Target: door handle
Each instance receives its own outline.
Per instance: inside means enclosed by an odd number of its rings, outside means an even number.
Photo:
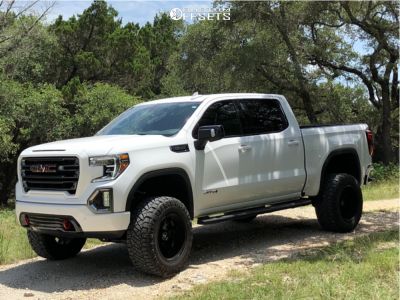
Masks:
[[[238,149],[243,153],[248,151],[251,150],[252,147],[249,145],[240,145]]]
[[[289,146],[295,146],[299,145],[299,141],[297,140],[289,140],[288,143]]]

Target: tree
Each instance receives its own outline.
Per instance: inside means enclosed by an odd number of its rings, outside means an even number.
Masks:
[[[15,47],[14,50],[6,53],[0,58],[0,67],[7,78],[16,80],[20,82],[30,82],[34,84],[52,83],[57,76],[57,71],[55,66],[60,58],[60,49],[55,35],[48,30],[47,26],[40,23],[38,23],[28,36],[24,37],[19,43],[18,47]]]
[[[315,108],[316,104],[313,99],[312,90],[315,88],[316,78],[313,78],[313,72],[309,72],[309,65],[306,54],[304,40],[304,28],[301,23],[304,18],[303,3],[271,1],[265,2],[234,2],[232,5],[233,14],[232,18],[244,21],[249,19],[255,24],[253,36],[247,37],[247,41],[250,45],[254,36],[263,35],[264,44],[259,46],[264,48],[264,53],[260,52],[263,59],[257,68],[264,78],[280,89],[289,90],[294,93],[301,99],[304,110],[310,123],[318,123],[317,113]]]
[[[298,107],[306,114],[308,122],[315,123],[317,119],[319,104],[315,95],[318,79],[313,72],[308,69],[309,65],[307,58],[302,51],[303,47],[302,36],[298,33],[300,29],[298,7],[291,4],[282,3],[275,8],[271,2],[233,2],[231,10],[231,15],[234,22],[210,21],[199,22],[189,26],[181,40],[179,54],[172,56],[169,74],[164,81],[168,85],[163,89],[181,89],[178,82],[183,82],[183,89],[190,92],[197,91],[201,93],[214,92],[258,92],[283,93],[290,99],[292,106]]]
[[[115,45],[116,36],[116,32],[120,27],[121,21],[116,19],[118,13],[104,1],[99,1],[95,0],[89,8],[85,9],[81,15],[71,17],[69,20],[63,20],[62,16],[57,17],[55,23],[49,27],[56,35],[62,51],[60,60],[57,66],[58,72],[58,77],[55,81],[58,87],[65,85],[73,78],[77,76],[83,81],[88,80],[94,80],[92,81],[107,79],[115,63],[113,54],[118,50],[111,47]]]
[[[141,28],[138,24],[128,23],[123,26],[116,10],[102,0],[95,0],[90,7],[84,10],[82,14],[65,20],[60,16],[49,29],[56,34],[61,50],[61,54],[56,68],[58,73],[54,82],[60,88],[77,76],[81,82],[94,82],[99,81],[117,84],[131,93],[147,98],[151,98],[161,93],[161,78],[165,75],[168,58],[177,46],[178,33],[181,22],[175,22],[165,14],[156,15],[153,24],[148,23]]]
[[[43,11],[38,14],[36,14],[32,11],[39,2],[39,0],[29,2],[24,6],[18,9],[15,7],[15,0],[10,1],[0,1],[0,57],[17,49],[24,38],[29,37],[32,32],[46,15],[53,5],[55,3],[51,3],[45,7]]]
[[[24,84],[2,78],[0,82],[0,192],[0,204],[6,205],[14,188],[17,169],[17,158],[21,151],[31,146],[60,139],[90,136],[94,134],[119,114],[140,101],[137,97],[133,97],[117,86],[101,83],[97,83],[93,85],[83,84],[76,80],[72,80],[70,84],[61,92],[52,85],[46,84],[35,87],[30,84]]]
[[[64,105],[68,103],[67,108],[69,112],[69,117],[68,122],[71,129],[68,134],[68,138],[73,138],[90,136],[94,134],[107,124],[113,119],[124,111],[142,101],[138,98],[127,94],[124,90],[117,86],[104,83],[96,83],[92,85],[87,83],[80,84],[76,77],[63,89],[64,99]]]
[[[0,203],[5,205],[11,194],[15,183],[17,164],[16,164],[19,153],[24,149],[30,146],[53,140],[56,140],[66,136],[69,130],[64,122],[67,111],[61,107],[62,99],[60,92],[50,85],[44,85],[36,89],[31,84],[22,84],[12,81],[3,78],[0,82],[0,126],[3,130],[0,131],[0,138],[2,142],[1,149],[5,151],[0,155],[0,182],[2,187],[0,195]]]
[[[311,38],[314,48],[310,55],[310,62],[317,65],[331,77],[336,77],[342,74],[349,75],[359,79],[366,87],[370,103],[380,112],[380,123],[377,136],[378,140],[378,158],[387,164],[394,159],[393,141],[398,139],[392,135],[393,129],[392,123],[393,118],[392,111],[398,111],[399,105],[398,71],[399,47],[399,26],[398,11],[400,7],[398,2],[321,2],[309,4],[310,18],[307,23],[311,33]],[[351,44],[356,39],[369,49],[363,53],[354,51]],[[345,38],[350,39],[348,43]]]

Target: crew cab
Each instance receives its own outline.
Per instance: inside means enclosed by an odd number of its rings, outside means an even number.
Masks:
[[[134,267],[141,271],[160,276],[170,276],[182,270],[187,265],[192,243],[192,223],[195,219],[200,225],[224,221],[250,222],[259,214],[312,204],[322,229],[338,232],[351,232],[361,219],[363,202],[360,186],[368,182],[373,146],[373,135],[365,124],[316,126],[300,127],[287,101],[281,94],[243,94],[197,95],[171,98],[141,103],[126,111],[98,132],[95,136],[54,142],[35,146],[22,151],[18,161],[18,181],[16,185],[16,214],[21,225],[26,228],[30,244],[37,254],[48,259],[66,259],[80,252],[87,238],[97,238],[105,241],[126,242],[129,255]]]

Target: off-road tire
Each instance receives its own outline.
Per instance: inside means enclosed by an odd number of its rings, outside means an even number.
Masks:
[[[37,255],[50,260],[60,260],[70,258],[78,254],[81,250],[86,242],[86,238],[64,238],[43,234],[29,230],[28,229],[27,234],[29,242],[32,248]]]
[[[356,179],[352,175],[342,173],[340,174],[331,174],[325,182],[321,197],[315,201],[315,207],[319,225],[325,230],[344,233],[345,232],[352,232],[358,224],[362,214],[363,200],[361,189]]]
[[[134,267],[138,270],[142,272],[163,277],[169,277],[183,270],[187,265],[193,240],[192,229],[192,225],[190,216],[184,204],[176,198],[163,196],[146,198],[135,208],[131,215],[131,221],[127,231],[127,247],[130,259]],[[172,218],[172,222],[168,220]]]

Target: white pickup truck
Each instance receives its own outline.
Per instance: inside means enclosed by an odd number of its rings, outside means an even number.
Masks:
[[[362,212],[362,196],[360,185],[367,183],[370,169],[373,146],[372,134],[364,124],[353,125],[313,126],[300,127],[286,99],[282,95],[264,94],[214,94],[171,98],[139,104],[126,111],[92,137],[60,141],[31,147],[21,153],[18,163],[18,182],[16,186],[16,212],[19,222],[26,228],[30,244],[37,254],[48,259],[65,259],[79,253],[88,237],[98,238],[104,241],[126,242],[130,258],[134,267],[144,272],[161,276],[171,276],[186,267],[192,244],[192,220],[205,224],[229,220],[242,222],[251,221],[259,214],[311,204],[315,206],[318,221],[323,229],[339,232],[350,232],[358,225]]]

